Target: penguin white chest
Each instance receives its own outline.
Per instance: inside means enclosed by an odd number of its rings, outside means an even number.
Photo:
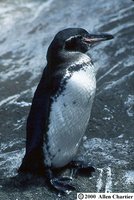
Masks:
[[[68,79],[66,83],[65,87],[61,94],[56,98],[52,104],[49,118],[50,122],[48,127],[47,138],[47,143],[44,144],[45,158],[45,164],[49,166],[58,167],[62,167],[67,164],[72,160],[76,153],[80,142],[86,130],[90,116],[91,108],[95,93],[96,85],[95,76],[89,65],[85,69],[81,69],[72,73],[72,74]]]

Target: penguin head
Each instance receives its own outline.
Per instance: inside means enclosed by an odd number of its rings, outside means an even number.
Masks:
[[[91,34],[89,33],[85,30],[81,28],[67,28],[57,33],[53,40],[48,49],[47,56],[48,61],[50,56],[51,60],[52,59],[57,56],[58,58],[62,53],[62,55],[70,52],[75,52],[86,53],[92,45],[93,45],[99,42],[111,39],[113,38],[113,36],[109,34]]]

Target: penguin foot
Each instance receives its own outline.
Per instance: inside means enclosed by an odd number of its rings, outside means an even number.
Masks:
[[[71,176],[69,177],[73,177],[72,178],[77,176],[78,175],[88,176],[91,175],[92,172],[95,172],[95,168],[90,165],[90,164],[83,161],[73,161],[69,164],[69,168],[71,169]]]
[[[54,178],[50,179],[50,183],[53,188],[60,194],[68,194],[72,191],[76,190],[74,186],[68,183],[67,182],[67,181],[71,181],[72,179],[69,177],[63,177],[59,178]]]

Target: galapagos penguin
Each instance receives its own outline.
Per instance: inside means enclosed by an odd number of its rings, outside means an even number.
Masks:
[[[27,135],[26,140],[26,152],[21,165],[18,171],[24,173],[43,174],[46,172],[49,183],[57,190],[61,192],[66,192],[75,188],[66,182],[71,180],[66,178],[54,177],[53,173],[54,169],[59,169],[64,167],[71,163],[73,167],[79,168],[82,167],[93,171],[92,167],[80,162],[73,161],[79,147],[82,138],[86,130],[90,117],[93,100],[95,95],[96,87],[95,69],[90,57],[86,53],[92,45],[102,41],[108,40],[113,38],[113,36],[109,34],[90,34],[85,30],[81,28],[67,28],[57,33],[50,45],[47,52],[47,64],[45,68],[41,79],[34,95],[29,115],[27,121],[26,131]]]

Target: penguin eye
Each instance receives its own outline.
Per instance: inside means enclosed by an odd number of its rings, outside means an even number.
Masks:
[[[80,35],[74,35],[76,36],[72,36],[65,41],[65,49],[72,51],[74,51],[78,50],[79,45],[81,42],[83,37]]]
[[[81,39],[84,38],[80,35],[79,34],[77,38]]]
[[[76,40],[82,40],[83,37],[81,35],[77,35],[73,38]]]
[[[65,43],[65,48],[68,49],[72,49],[73,47],[74,46],[75,46],[76,35],[75,37],[71,37],[66,40]]]

